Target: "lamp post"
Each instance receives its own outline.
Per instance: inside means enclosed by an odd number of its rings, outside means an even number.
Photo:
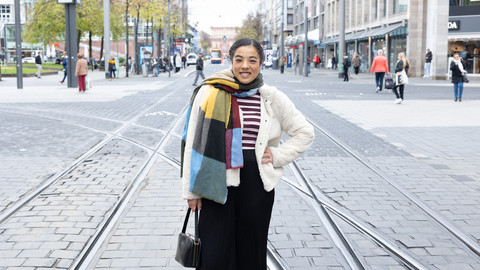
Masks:
[[[64,4],[65,6],[66,37],[66,41],[67,61],[67,86],[70,88],[74,88],[78,87],[78,81],[75,79],[76,55],[78,52],[76,34],[77,34],[76,19],[76,5],[81,4],[81,0],[57,0],[57,4]]]
[[[168,0],[168,26],[167,31],[168,29],[167,36],[167,45],[169,46],[166,46],[167,52],[166,51],[167,59],[167,63],[168,67],[169,77],[171,77],[170,64],[170,49],[171,51],[170,44],[170,6],[170,0]]]
[[[308,77],[308,69],[307,65],[308,65],[307,61],[308,47],[308,0],[305,0],[305,6],[304,25],[305,38],[304,43],[304,72],[303,76],[306,77]]]
[[[104,58],[105,78],[107,79],[109,78],[109,74],[107,66],[108,61],[110,54],[110,0],[103,0],[104,16],[104,35],[105,51]]]
[[[339,12],[340,18],[339,16],[340,21],[339,30],[339,52],[337,57],[339,65],[339,71],[338,78],[342,78],[344,77],[343,68],[343,64],[341,64],[340,60],[344,61],[343,60],[343,56],[346,51],[345,48],[345,0],[340,0],[339,4],[340,4],[339,8]]]
[[[15,0],[15,31],[16,54],[17,62],[16,60],[17,80],[17,89],[23,89],[23,74],[22,59],[21,38],[21,32],[20,11],[20,0]]]

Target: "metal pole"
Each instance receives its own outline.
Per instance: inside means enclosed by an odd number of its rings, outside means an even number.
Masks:
[[[108,61],[110,54],[110,0],[103,0],[104,14],[104,37],[105,49],[104,60],[105,74],[105,78],[108,79],[109,78],[108,65]]]
[[[166,47],[167,51],[167,63],[168,67],[169,77],[171,76],[170,65],[170,31],[170,0],[168,0],[168,26],[167,30],[168,30],[167,34],[168,46]]]
[[[305,39],[304,42],[304,72],[303,76],[306,77],[308,77],[308,70],[307,65],[308,65],[307,61],[308,45],[308,2],[307,0],[303,3],[305,3],[305,7],[304,24]]]
[[[283,55],[284,57],[284,35],[285,11],[285,0],[282,0],[282,16],[281,25],[281,29],[280,50],[280,59]]]
[[[75,4],[65,4],[66,34],[66,40],[67,62],[67,87],[74,88],[78,87],[78,80],[75,79],[75,74],[77,55],[78,51],[77,47],[76,34],[77,31],[76,26],[76,8]]]
[[[129,69],[129,40],[128,27],[129,29],[128,20],[128,16],[125,16],[126,34],[126,58],[125,56],[126,64],[126,76],[128,79],[130,70]],[[128,14],[129,2],[129,0],[127,0],[126,3],[126,15]],[[131,66],[130,68],[132,68]]]
[[[340,21],[339,32],[339,51],[337,59],[338,59],[338,63],[339,69],[338,78],[343,78],[344,76],[343,69],[343,65],[341,61],[340,63],[341,59],[343,62],[343,54],[344,54],[346,50],[345,49],[345,0],[340,0],[339,3],[340,4],[339,9],[339,17]]]
[[[15,5],[15,36],[16,50],[16,54],[17,62],[16,60],[17,81],[17,89],[23,89],[23,74],[22,59],[21,32],[20,11],[20,0],[15,0],[14,7]]]

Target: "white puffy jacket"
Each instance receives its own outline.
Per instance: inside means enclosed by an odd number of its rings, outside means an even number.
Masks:
[[[294,160],[309,147],[310,147],[314,140],[314,132],[313,127],[309,124],[305,118],[295,107],[292,101],[283,93],[271,86],[265,85],[258,90],[261,96],[261,122],[256,142],[255,151],[260,174],[265,191],[271,191],[279,182],[283,174],[283,167]],[[184,158],[183,177],[182,181],[183,189],[182,194],[184,199],[196,199],[201,197],[189,191],[191,153],[194,134],[196,127],[196,122],[203,92],[208,91],[211,86],[207,85],[201,88],[193,104],[189,122]],[[239,186],[240,182],[240,169],[227,169],[227,186]],[[274,163],[261,164],[263,154],[267,145],[271,151]],[[280,145],[283,130],[290,138]],[[241,120],[243,127],[243,117]],[[240,112],[240,116],[244,115]]]

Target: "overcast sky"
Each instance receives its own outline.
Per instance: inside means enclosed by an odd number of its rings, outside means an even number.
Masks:
[[[215,26],[215,27],[228,26],[241,26],[242,22],[250,11],[251,12],[256,11],[258,1],[252,0],[188,0],[189,17],[189,21],[193,26],[198,21],[198,28],[208,33],[211,33],[210,27]]]

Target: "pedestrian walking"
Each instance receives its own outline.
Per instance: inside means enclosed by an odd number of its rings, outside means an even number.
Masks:
[[[67,64],[68,60],[67,60],[68,58],[67,53],[68,52],[64,51],[61,57],[61,63],[63,67],[64,76],[62,80],[60,81],[59,82],[63,84],[65,80],[67,77]]]
[[[92,72],[96,69],[97,69],[98,66],[96,61],[94,57],[93,56],[90,60]]]
[[[175,61],[175,73],[179,72],[181,68],[182,64],[182,61],[180,56],[177,52],[177,54],[175,54],[174,63]]]
[[[454,101],[457,102],[457,99],[460,103],[462,100],[463,91],[464,79],[464,75],[466,74],[464,61],[460,58],[458,53],[454,53],[454,58],[451,62],[450,65],[450,69],[452,72],[452,82],[454,85]]]
[[[315,54],[313,58],[314,66],[315,69],[318,69],[320,63],[320,59],[318,55],[319,54]]]
[[[396,64],[395,72],[397,80],[395,82],[393,89],[394,94],[395,94],[397,99],[395,101],[396,104],[400,104],[404,101],[404,96],[405,78],[401,79],[403,80],[399,82],[398,75],[404,76],[408,76],[409,62],[404,53],[399,53],[398,56],[398,60]]]
[[[344,74],[344,81],[349,81],[348,70],[351,65],[351,62],[347,54],[343,54],[343,62],[342,62]]]
[[[187,60],[185,55],[183,55],[181,59],[183,67],[183,69],[186,69],[186,62]]]
[[[83,53],[78,53],[77,56],[78,59],[76,64],[75,75],[78,79],[79,92],[85,92],[86,88],[85,79],[88,73],[88,65],[87,61],[82,57],[84,57]]]
[[[154,72],[153,76],[155,77],[159,77],[158,76],[160,72],[159,64],[158,63],[156,59],[157,58],[152,58],[152,64],[153,74]]]
[[[113,55],[110,55],[110,58],[108,60],[109,80],[111,81],[113,77],[116,81],[116,60]]]
[[[383,89],[383,82],[385,74],[389,72],[388,67],[387,59],[383,54],[383,50],[378,50],[377,55],[374,59],[371,66],[370,73],[375,73],[376,89],[377,93],[382,91]]]
[[[361,60],[358,53],[355,53],[352,59],[352,64],[354,68],[355,75],[358,75],[360,66],[361,66]]]
[[[203,57],[203,53],[200,53],[199,56],[196,61],[196,76],[194,81],[193,86],[197,86],[197,81],[199,77],[200,75],[204,81],[205,77],[203,72],[204,66]]]
[[[40,79],[41,79],[42,65],[42,55],[41,57],[42,53],[40,52],[39,51],[36,57],[35,56],[35,61],[37,69],[36,77]]]
[[[295,75],[297,75],[297,71],[299,67],[299,56],[297,53],[295,60]]]
[[[427,78],[431,77],[430,71],[431,67],[431,63],[433,55],[429,48],[428,50],[427,48],[427,52],[425,56],[425,57],[424,76],[422,77]]]
[[[279,60],[279,66],[281,75],[282,74],[284,73],[285,62],[286,60],[285,61],[285,56],[281,56]]]
[[[307,74],[311,73],[310,72],[310,65],[311,63],[310,58],[311,57],[307,56]]]
[[[182,141],[183,149],[182,172],[183,196],[192,210],[201,210],[199,222],[199,235],[202,242],[202,248],[200,256],[201,267],[196,269],[266,269],[267,241],[269,226],[274,200],[274,189],[282,177],[283,167],[294,160],[312,144],[314,139],[313,128],[285,94],[273,87],[264,84],[260,70],[265,57],[261,45],[253,39],[240,39],[231,46],[229,53],[233,68],[221,71],[206,79],[194,92],[188,112]],[[290,136],[284,143],[280,144],[283,132]]]
[[[337,60],[335,56],[336,55],[333,55],[331,60],[332,68],[333,69],[337,69]]]

